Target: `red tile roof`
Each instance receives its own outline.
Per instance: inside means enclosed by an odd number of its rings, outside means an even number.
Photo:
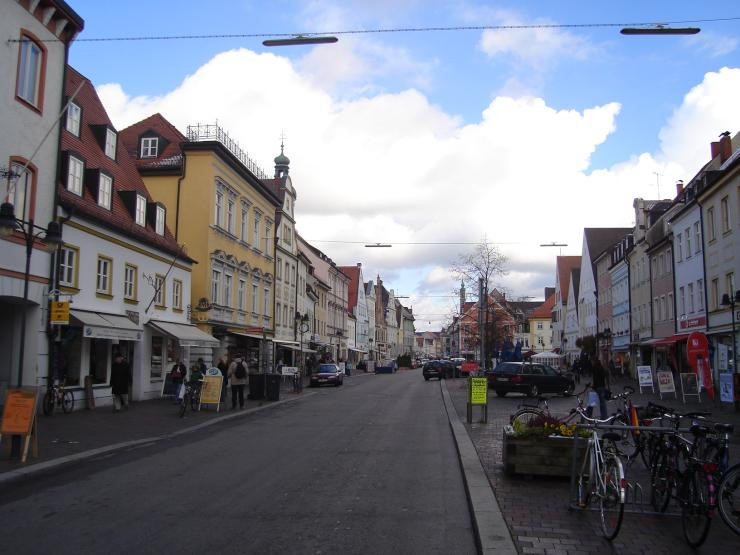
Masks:
[[[360,269],[358,266],[338,266],[339,270],[350,278],[348,292],[348,311],[353,313],[353,309],[357,306],[358,296],[358,292]]]
[[[79,196],[66,189],[66,179],[62,175],[57,185],[61,205],[74,213],[94,220],[102,225],[130,236],[159,248],[184,260],[190,260],[177,243],[167,227],[163,236],[158,235],[149,221],[145,228],[135,223],[133,216],[123,202],[120,192],[127,191],[135,192],[145,197],[148,203],[153,202],[139,174],[133,161],[121,144],[119,135],[117,145],[116,160],[110,159],[104,152],[93,131],[93,126],[103,125],[114,128],[98,96],[92,83],[73,68],[68,66],[66,75],[65,92],[69,97],[84,82],[74,101],[82,110],[79,138],[65,129],[62,132],[62,156],[68,151],[76,152],[84,158],[85,170],[96,169],[104,170],[113,177],[113,181],[110,210],[100,206],[87,185],[83,184],[83,195]]]
[[[571,270],[578,268],[580,270],[581,262],[581,256],[558,256],[556,260],[556,269],[558,277],[562,305],[565,306],[567,302]]]
[[[171,167],[179,168],[182,163],[182,155],[181,144],[187,141],[186,137],[166,119],[160,113],[156,113],[128,127],[120,132],[119,137],[129,155],[139,169]],[[139,159],[139,137],[148,132],[154,132],[169,143],[159,152],[157,157]]]
[[[546,299],[544,303],[539,306],[531,313],[530,318],[546,319],[550,319],[552,316],[552,310],[554,306],[556,298],[556,294],[552,294]]]

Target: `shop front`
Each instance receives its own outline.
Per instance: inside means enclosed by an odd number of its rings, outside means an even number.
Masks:
[[[221,335],[220,353],[216,356],[224,356],[230,361],[238,357],[246,361],[249,373],[268,373],[272,371],[273,365],[273,349],[270,338],[265,335],[260,335],[256,333],[249,333],[238,331],[229,331]]]
[[[299,366],[299,357],[300,345],[298,341],[290,341],[273,339],[274,353],[274,358],[277,366]]]

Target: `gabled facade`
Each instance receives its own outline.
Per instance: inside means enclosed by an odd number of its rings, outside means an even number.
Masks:
[[[566,356],[568,362],[572,362],[580,353],[580,348],[576,345],[576,340],[580,337],[579,316],[578,312],[580,307],[578,301],[581,268],[574,268],[570,270],[567,304],[564,311],[563,336],[563,344],[562,351]]]
[[[564,340],[566,310],[568,301],[568,295],[570,283],[571,270],[575,268],[580,268],[581,256],[558,256],[556,259],[556,267],[555,278],[556,282],[555,291],[555,301],[552,312],[552,348],[564,351],[563,338]]]
[[[328,298],[330,289],[329,282],[329,264],[327,260],[319,255],[300,235],[296,235],[300,257],[307,260],[307,296],[313,308],[312,329],[309,338],[309,348],[317,353],[319,358],[329,355],[330,346],[328,332]]]
[[[177,243],[165,223],[167,207],[151,198],[132,161],[118,141],[118,135],[103,107],[92,84],[72,68],[67,68],[66,92],[78,91],[75,101],[80,111],[68,111],[61,141],[62,163],[57,188],[61,216],[65,222],[64,244],[59,251],[55,280],[56,289],[73,301],[70,325],[60,327],[56,349],[59,354],[59,370],[83,407],[85,381],[89,378],[97,404],[111,404],[110,375],[112,359],[120,352],[132,367],[133,379],[131,395],[134,400],[160,397],[165,373],[177,359],[194,363],[195,355],[218,344],[218,340],[190,325],[187,302],[190,297],[192,261]]]
[[[534,351],[539,352],[548,352],[552,350],[552,339],[553,335],[552,328],[552,313],[557,294],[553,293],[540,305],[533,310],[528,317],[530,334],[529,341],[529,348]]]
[[[367,334],[368,356],[369,360],[377,361],[377,347],[375,344],[376,312],[376,306],[375,287],[372,280],[363,284],[364,294],[368,321]]]
[[[629,234],[613,246],[611,250],[611,263],[609,270],[611,285],[612,316],[611,325],[611,354],[614,359],[616,366],[626,373],[630,367],[630,343],[631,339],[630,300],[630,283],[629,266],[627,258],[633,247],[633,235]]]
[[[340,266],[339,269],[349,278],[348,285],[348,312],[355,318],[355,329],[353,334],[351,329],[348,334],[350,341],[348,345],[348,360],[352,362],[358,362],[366,359],[369,353],[369,338],[368,334],[370,322],[361,262],[354,266]]]
[[[199,261],[192,274],[192,291],[189,301],[194,319],[202,330],[219,338],[222,344],[212,353],[203,353],[204,359],[224,355],[245,357],[251,371],[269,371],[274,365],[272,339],[274,334],[275,246],[275,213],[283,207],[282,200],[267,182],[269,178],[219,125],[189,125],[184,136],[159,113],[126,128],[121,134],[122,143],[135,160],[140,174],[154,199],[169,207],[167,221],[178,242],[185,245],[190,256]]]
[[[3,12],[0,18],[0,31],[5,40],[0,59],[0,69],[4,77],[0,86],[0,111],[3,131],[0,135],[0,202],[11,206],[15,217],[26,222],[32,219],[36,225],[46,228],[56,218],[54,185],[57,173],[59,144],[61,129],[54,125],[66,100],[64,92],[65,64],[71,42],[84,26],[82,18],[63,1],[44,0],[33,2],[3,1]],[[0,402],[4,402],[6,389],[17,385],[35,386],[41,383],[40,378],[51,374],[47,336],[48,296],[52,256],[40,240],[32,243],[28,282],[27,302],[23,302],[25,275],[26,245],[22,233],[14,232],[6,237],[0,237],[0,345],[3,355],[0,359]],[[21,358],[21,328],[25,317],[25,328]]]

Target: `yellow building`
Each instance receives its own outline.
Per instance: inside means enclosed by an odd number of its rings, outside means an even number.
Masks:
[[[246,358],[251,371],[266,370],[272,366],[273,307],[274,301],[275,214],[281,203],[277,193],[265,181],[270,179],[218,125],[188,126],[186,137],[158,113],[121,131],[122,142],[133,158],[152,197],[167,206],[167,225],[189,256],[197,261],[192,272],[192,293],[189,306],[191,321],[221,341],[220,348],[198,354],[208,363],[222,356]]]
[[[536,308],[529,316],[529,329],[530,331],[529,344],[530,349],[538,353],[543,352],[548,352],[552,350],[552,310],[555,303],[555,293],[549,296],[544,303]]]

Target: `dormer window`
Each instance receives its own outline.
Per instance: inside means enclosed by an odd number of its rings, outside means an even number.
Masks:
[[[117,136],[116,132],[110,129],[106,129],[105,144],[105,155],[114,160],[116,156],[116,150]]]
[[[108,175],[101,172],[99,177],[98,190],[98,197],[97,201],[99,206],[103,207],[110,210],[111,206],[112,178]]]
[[[136,195],[135,219],[135,223],[143,227],[146,225],[146,198],[140,195]]]
[[[69,155],[68,160],[67,183],[67,189],[71,192],[79,196],[82,196],[82,191],[84,168],[84,162],[80,159],[72,155]]]
[[[81,110],[80,106],[79,106],[73,102],[70,102],[67,109],[66,128],[69,132],[78,137],[80,136]]]
[[[141,139],[140,158],[154,158],[158,156],[158,147],[159,139],[156,137],[146,137]]]
[[[165,225],[165,209],[161,206],[157,206],[156,208],[155,225],[155,229],[156,233],[162,236],[164,235]]]

